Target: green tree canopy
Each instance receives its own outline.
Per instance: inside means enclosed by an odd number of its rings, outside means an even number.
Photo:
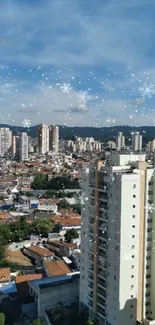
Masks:
[[[44,189],[46,180],[45,174],[44,176],[42,173],[37,173],[34,178],[34,180],[32,184],[32,189],[37,190]]]
[[[39,319],[35,319],[32,323],[31,325],[42,325],[42,323],[40,319],[38,318]]]
[[[67,202],[68,201],[64,199],[60,201],[58,205],[58,208],[61,209],[69,209],[70,208],[70,204]]]
[[[70,243],[72,240],[73,239],[79,238],[79,234],[78,234],[77,230],[72,228],[72,229],[66,231],[65,238],[67,241],[68,242]]]
[[[5,314],[4,313],[0,313],[0,325],[5,325]]]
[[[45,217],[41,217],[37,219],[33,222],[32,227],[32,232],[38,235],[41,234],[47,236],[51,231],[52,233],[53,227],[53,223],[49,218]]]

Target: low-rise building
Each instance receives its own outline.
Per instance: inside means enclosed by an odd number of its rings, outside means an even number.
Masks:
[[[64,256],[68,257],[72,255],[74,251],[77,247],[77,245],[76,244],[63,242],[57,241],[49,241],[51,242],[47,242],[45,246],[49,249],[55,252],[60,256]]]
[[[16,282],[16,286],[18,293],[19,297],[23,303],[32,300],[28,298],[32,297],[29,293],[29,287],[28,283],[33,280],[41,279],[42,278],[42,274],[29,274],[25,275],[17,275],[15,282]]]
[[[40,280],[36,280],[29,282],[30,292],[31,295],[34,296],[37,303],[37,317],[43,320],[45,317],[46,310],[60,306],[69,306],[73,303],[78,303],[79,295],[79,284],[80,272],[75,272],[77,273],[72,273],[65,275],[56,276],[42,279]]]
[[[67,274],[71,272],[69,268],[65,263],[66,262],[59,260],[61,261],[45,261],[44,264],[46,274],[49,278],[51,276],[56,276],[63,275]]]
[[[53,260],[53,258],[55,254],[55,253],[51,251],[46,248],[38,246],[33,245],[25,248],[24,249],[24,253],[31,258],[35,260],[36,264],[40,265],[44,262],[43,261],[47,260],[49,261]]]
[[[1,268],[0,271],[0,287],[4,286],[4,285],[9,283],[11,280],[10,268]]]

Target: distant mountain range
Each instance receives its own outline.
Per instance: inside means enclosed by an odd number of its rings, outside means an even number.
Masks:
[[[93,138],[98,139],[104,140],[106,141],[110,139],[114,139],[117,136],[118,132],[123,132],[123,133],[126,137],[130,137],[131,132],[134,132],[139,131],[143,136],[143,138],[145,142],[155,138],[155,127],[153,126],[145,126],[135,127],[127,126],[123,125],[125,126],[104,127],[99,128],[91,127],[75,127],[59,126],[60,138],[67,139],[71,139],[77,136],[85,138],[86,137],[95,137]],[[37,135],[37,131],[38,127],[37,125],[26,128],[19,126],[15,126],[3,124],[0,124],[0,127],[9,127],[15,135],[19,132],[27,132],[29,136],[33,137],[34,139]]]

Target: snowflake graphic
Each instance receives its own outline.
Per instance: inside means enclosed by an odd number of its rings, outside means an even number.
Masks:
[[[90,97],[87,91],[81,91],[77,93],[77,98],[79,103],[82,104],[86,104],[87,102],[90,98]]]
[[[61,89],[63,93],[68,93],[66,94],[70,93],[70,92],[72,89],[71,85],[68,83],[63,83],[65,84],[61,85]]]
[[[31,125],[31,121],[27,119],[24,119],[22,122],[23,127],[29,128]]]
[[[142,96],[142,98],[145,98],[143,99],[147,98],[149,99],[153,97],[154,94],[155,96],[155,83],[149,82],[151,83],[145,82],[144,83],[139,89],[140,92]]]

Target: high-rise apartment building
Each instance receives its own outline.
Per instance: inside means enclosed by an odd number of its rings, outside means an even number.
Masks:
[[[12,136],[12,154],[15,155],[16,153],[16,136]]]
[[[155,151],[155,139],[153,140],[148,142],[146,149],[147,152],[151,152],[154,153]]]
[[[17,156],[20,162],[25,161],[29,160],[28,159],[28,136],[26,132],[23,132],[19,134],[17,141]]]
[[[125,138],[122,132],[119,132],[117,137],[116,138],[116,146],[118,151],[120,151],[120,150],[125,148]]]
[[[57,126],[51,125],[49,128],[49,150],[52,151],[56,152],[56,154],[59,150],[59,127]]]
[[[45,124],[40,124],[38,127],[38,152],[41,154],[46,154],[49,150],[49,126]]]
[[[114,154],[111,158],[111,165],[105,165],[100,161],[83,171],[82,188],[86,198],[82,213],[81,245],[80,298],[80,305],[88,307],[90,316],[98,318],[103,325],[133,325],[137,324],[150,325],[155,325],[155,282],[154,278],[155,270],[155,211],[154,207],[155,193],[154,169],[145,162],[145,155],[125,155]]]
[[[10,129],[6,127],[7,128],[0,128],[0,156],[3,157],[11,151],[12,141],[12,131],[10,131]]]
[[[142,135],[139,134],[139,132],[133,132],[131,133],[132,137],[132,150],[135,151],[141,151],[142,149]]]

